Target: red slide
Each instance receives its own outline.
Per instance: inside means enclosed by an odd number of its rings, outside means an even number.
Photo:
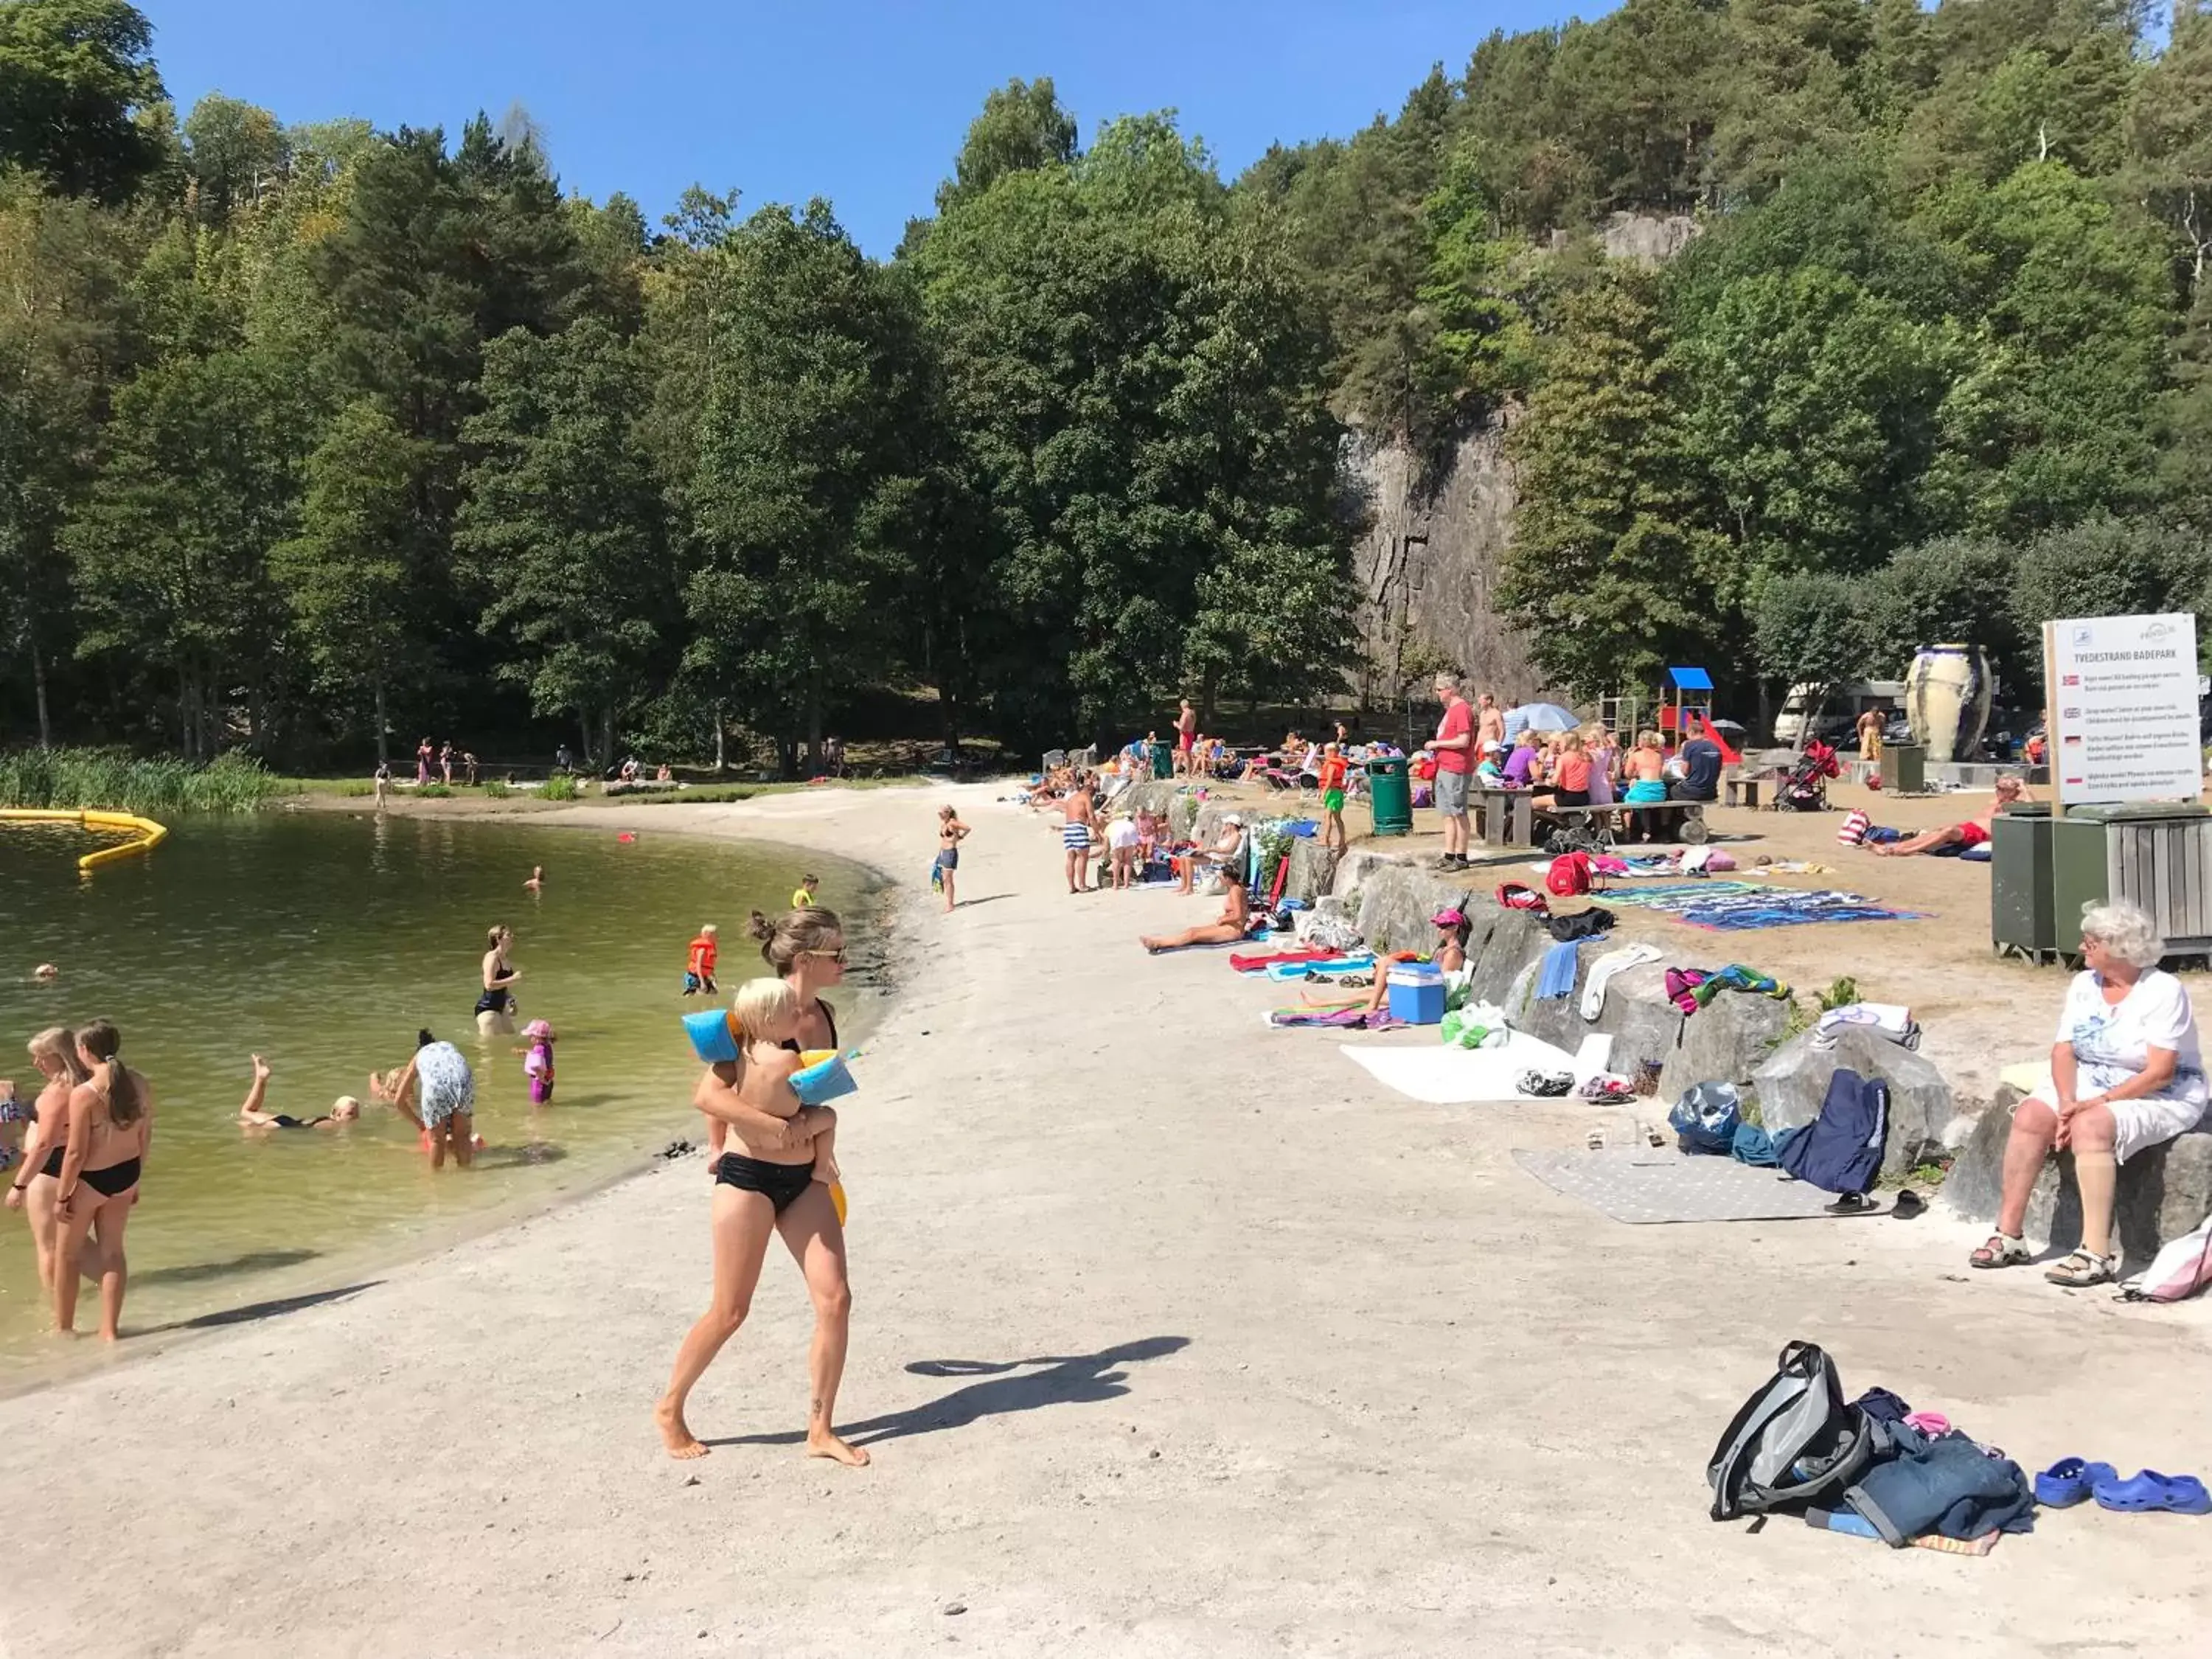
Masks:
[[[1705,735],[1720,749],[1727,763],[1732,765],[1739,764],[1741,757],[1722,736],[1707,714],[1702,713],[1698,716]]]

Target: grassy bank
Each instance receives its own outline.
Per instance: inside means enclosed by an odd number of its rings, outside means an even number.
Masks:
[[[24,750],[0,756],[0,807],[49,810],[94,809],[128,812],[158,819],[191,813],[234,813],[253,811],[274,797],[294,792],[250,757],[228,754],[203,767],[171,757],[143,758],[111,750],[56,749]]]

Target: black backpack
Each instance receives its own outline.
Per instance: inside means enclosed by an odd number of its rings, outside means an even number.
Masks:
[[[1887,1446],[1887,1431],[1856,1405],[1845,1403],[1838,1375],[1830,1358],[1816,1345],[1794,1340],[1781,1352],[1775,1376],[1744,1404],[1719,1440],[1708,1468],[1708,1480],[1715,1493],[1711,1516],[1714,1521],[1819,1504],[1839,1506],[1866,1467]]]

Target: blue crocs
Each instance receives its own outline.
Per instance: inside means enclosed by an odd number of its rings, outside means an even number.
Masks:
[[[2095,1481],[2093,1492],[2100,1507],[2113,1510],[2134,1512],[2160,1510],[2191,1515],[2212,1514],[2212,1496],[2200,1480],[2187,1475],[2171,1477],[2147,1469],[2124,1481],[2114,1475]]]
[[[2053,1508],[2072,1507],[2088,1499],[2098,1485],[2117,1480],[2117,1470],[2108,1463],[2087,1462],[2078,1457],[2068,1457],[2060,1461],[2034,1478],[2034,1496],[2039,1504]]]

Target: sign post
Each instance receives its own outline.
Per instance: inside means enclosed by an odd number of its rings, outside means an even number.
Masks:
[[[2047,736],[2054,804],[2059,811],[2084,804],[2199,799],[2204,767],[2199,743],[2198,674],[2194,614],[2056,620],[2045,624]]]

